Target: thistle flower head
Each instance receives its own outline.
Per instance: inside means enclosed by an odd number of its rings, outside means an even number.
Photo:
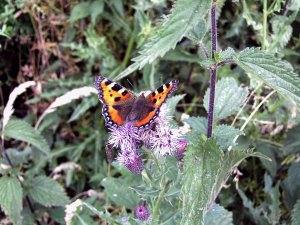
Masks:
[[[136,217],[140,220],[143,221],[150,221],[151,219],[151,214],[145,202],[144,203],[136,207],[135,212]]]
[[[180,139],[178,145],[178,147],[175,153],[175,156],[178,161],[181,161],[183,159],[185,150],[186,150],[187,145],[187,141],[183,140],[185,139]]]
[[[130,149],[126,150],[121,150],[120,154],[117,157],[117,162],[118,162],[123,165],[132,172],[138,174],[140,174],[144,168],[144,164],[139,154],[133,149]]]

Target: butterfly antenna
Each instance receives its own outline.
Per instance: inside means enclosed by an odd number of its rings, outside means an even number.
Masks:
[[[134,90],[134,86],[133,85],[127,77],[127,81]]]

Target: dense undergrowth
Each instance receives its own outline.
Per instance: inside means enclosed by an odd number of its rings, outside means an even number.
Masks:
[[[0,65],[1,87],[0,95],[2,119],[0,170],[0,224],[110,224],[248,224],[300,224],[300,119],[299,114],[300,92],[299,65],[300,33],[299,0],[228,1],[192,0],[147,0],[133,1],[111,0],[41,0],[6,0],[0,2]],[[110,136],[101,113],[102,108],[93,85],[95,78],[99,74],[116,81],[136,93],[145,90],[154,90],[171,79],[180,80],[176,94],[168,100],[163,109],[170,118],[171,128],[181,130],[181,138],[188,143],[184,158],[170,156],[162,157],[150,148],[139,149],[145,167],[141,174],[132,173],[114,160],[118,154],[107,145]],[[217,68],[217,78],[214,109],[214,123],[210,124],[206,118],[209,111],[210,85],[210,72]],[[215,3],[218,30],[217,52],[211,52],[211,7]],[[213,126],[212,138],[207,138],[207,128]]]

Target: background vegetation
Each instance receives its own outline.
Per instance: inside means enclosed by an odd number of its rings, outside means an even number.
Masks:
[[[17,86],[28,81],[32,81],[15,93],[16,100],[12,101],[14,112],[12,118],[10,109],[7,116],[3,115],[1,151],[9,156],[13,168],[8,168],[9,164],[4,156],[0,160],[0,224],[18,223],[22,214],[24,224],[65,224],[65,206],[79,198],[85,203],[82,211],[78,210],[73,224],[114,224],[139,223],[134,217],[134,209],[141,201],[141,196],[156,196],[156,192],[141,185],[142,177],[131,173],[116,164],[110,165],[106,162],[105,146],[107,134],[101,114],[101,105],[92,87],[96,75],[101,74],[112,79],[126,78],[118,81],[124,86],[136,92],[148,89],[153,90],[163,83],[176,77],[180,83],[177,93],[179,102],[176,108],[175,119],[182,125],[182,115],[207,117],[204,96],[209,84],[209,71],[204,69],[210,64],[193,38],[201,36],[201,41],[209,50],[210,42],[208,29],[209,23],[187,35],[171,50],[155,45],[155,34],[160,31],[162,21],[171,11],[174,1],[158,0],[123,1],[119,0],[41,0],[6,0],[0,2],[0,66],[1,86],[0,99],[2,112],[9,103],[9,96]],[[300,169],[299,112],[296,104],[276,93],[268,86],[254,79],[248,79],[247,73],[241,69],[242,62],[238,68],[235,64],[227,64],[219,68],[218,79],[226,78],[229,86],[249,87],[249,93],[243,107],[220,118],[219,124],[231,124],[240,129],[254,109],[258,109],[243,131],[246,135],[239,137],[239,148],[250,148],[269,157],[272,161],[259,158],[250,158],[243,162],[226,184],[217,199],[217,203],[228,210],[229,224],[299,224],[300,210]],[[259,47],[272,54],[291,63],[295,73],[299,74],[300,27],[299,1],[265,0],[261,1],[217,1],[218,23],[218,50],[224,50],[230,47],[238,52],[248,47]],[[165,198],[166,210],[175,211],[170,205],[179,194],[174,184],[173,194],[170,190]],[[288,96],[299,102],[299,89],[292,94],[283,92],[283,96]],[[171,214],[162,220],[166,224],[174,224]],[[151,36],[150,47],[138,54]],[[166,164],[166,169],[176,165],[171,159]],[[219,57],[225,57],[234,54],[229,50]],[[192,117],[191,125],[200,120]],[[132,58],[137,57],[134,64],[130,67]],[[7,196],[7,190],[12,191],[11,195]],[[264,105],[257,107],[262,100]],[[169,45],[172,40],[165,40]],[[171,29],[173,24],[167,24]]]

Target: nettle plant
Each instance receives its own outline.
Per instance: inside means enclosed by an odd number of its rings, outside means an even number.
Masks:
[[[156,123],[161,130],[152,128],[136,131],[126,125],[118,128],[110,127],[111,135],[108,139],[107,152],[110,157],[112,147],[125,149],[118,154],[115,166],[124,178],[107,177],[102,180],[106,197],[114,203],[123,207],[119,215],[115,216],[104,210],[100,211],[87,202],[77,200],[67,206],[65,220],[69,224],[78,220],[82,224],[86,224],[82,209],[88,210],[110,224],[139,224],[143,223],[160,224],[233,224],[232,213],[215,202],[222,188],[231,175],[236,172],[239,164],[248,157],[260,157],[268,161],[269,158],[251,149],[244,149],[237,141],[239,136],[246,135],[243,131],[253,116],[266,101],[277,92],[284,97],[298,104],[300,103],[300,80],[289,63],[282,60],[274,55],[276,37],[268,37],[265,28],[261,36],[262,48],[247,48],[239,52],[230,47],[224,50],[217,48],[217,9],[219,2],[210,0],[176,0],[170,14],[164,20],[150,40],[133,60],[133,64],[116,76],[112,76],[116,81],[151,63],[171,50],[185,37],[190,39],[202,52],[205,59],[199,63],[210,72],[210,86],[204,97],[204,105],[209,117],[187,117],[178,123],[172,117],[175,113],[175,106],[185,95],[176,95],[166,102]],[[0,165],[0,206],[15,224],[20,224],[23,194],[31,198],[25,197],[30,209],[33,201],[45,206],[60,206],[68,203],[68,198],[58,183],[47,177],[35,175],[33,171],[22,178],[14,167],[9,155],[4,152],[4,159]],[[242,111],[248,94],[248,87],[240,87],[234,78],[224,78],[217,81],[217,71],[225,64],[235,64],[245,71],[251,80],[266,84],[273,89],[253,110],[240,129],[217,122]],[[3,123],[2,138],[13,138],[27,142],[35,146],[39,154],[49,154],[49,147],[38,131],[22,121],[10,119],[13,110],[8,107]],[[132,148],[132,140],[142,141],[143,145],[133,147],[139,154],[139,159],[128,162],[126,148]],[[165,139],[169,144],[167,151],[155,145],[164,134],[165,130],[171,135]],[[49,113],[64,104],[57,99],[44,113],[36,126]],[[70,96],[70,100],[89,95],[97,91],[83,88],[80,96]],[[209,52],[203,41],[209,32],[211,41]],[[33,83],[25,83],[14,96],[11,101]],[[300,220],[296,215],[300,207],[297,203],[293,220],[294,225]],[[268,12],[278,6],[275,3],[269,11],[265,7],[263,17],[265,24]],[[256,27],[248,14],[247,22]],[[286,43],[286,37],[281,38],[282,48]],[[123,143],[129,140],[128,146]],[[278,37],[284,32],[278,32]]]

